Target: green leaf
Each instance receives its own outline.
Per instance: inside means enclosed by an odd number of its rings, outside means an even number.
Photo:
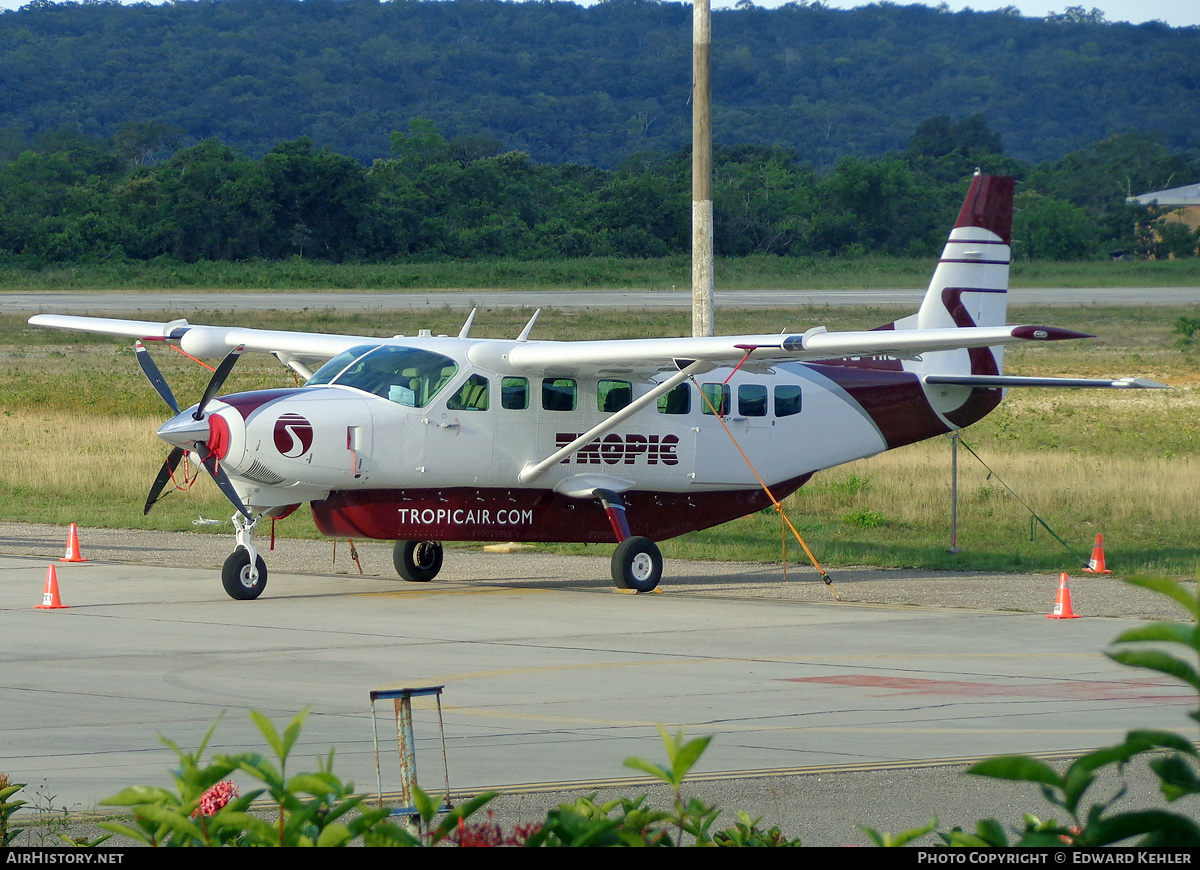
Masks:
[[[1179,643],[1190,648],[1195,648],[1196,638],[1196,626],[1175,622],[1160,621],[1125,631],[1111,642],[1116,643],[1161,642]]]
[[[625,766],[636,770],[640,770],[661,781],[667,784],[672,784],[672,772],[665,767],[653,763],[639,757],[629,757],[623,762]]]
[[[285,758],[287,753],[277,730],[271,720],[257,710],[251,710],[249,716],[278,758]]]
[[[450,810],[443,818],[437,827],[431,832],[435,843],[440,841],[451,834],[458,826],[460,820],[465,821],[498,796],[499,792],[484,792]]]
[[[681,784],[694,765],[704,753],[712,739],[712,735],[697,738],[677,747],[672,763],[674,781]],[[677,736],[682,739],[683,731]]]
[[[1190,819],[1164,810],[1146,810],[1118,814],[1109,818],[1090,823],[1078,841],[1078,845],[1097,846],[1117,844],[1141,836],[1142,840],[1137,841],[1137,845],[1180,845],[1195,846],[1200,843],[1200,828]]]
[[[119,823],[113,822],[100,822],[99,827],[110,832],[144,843],[147,845],[153,845],[154,841],[150,835],[141,831]]]
[[[318,837],[316,844],[319,847],[341,847],[347,845],[353,839],[353,835],[347,827],[339,823],[334,823],[324,827]]]
[[[1108,657],[1124,665],[1156,671],[1166,674],[1189,684],[1200,692],[1200,676],[1193,667],[1186,662],[1172,655],[1156,650],[1116,650],[1104,652]]]
[[[1038,783],[1063,789],[1065,784],[1063,778],[1052,767],[1041,761],[1028,756],[999,756],[977,763],[967,770],[968,774],[993,778]]]
[[[928,834],[936,829],[938,822],[937,818],[933,817],[928,825],[920,828],[913,828],[895,835],[888,833],[882,833],[873,828],[862,826],[858,826],[872,841],[876,846],[885,847],[897,847],[905,845],[913,840]]]
[[[225,714],[225,711],[221,711],[212,725],[205,734],[196,750],[195,757],[198,758],[202,755],[218,725]]]
[[[1007,835],[1004,827],[994,818],[980,820],[977,824],[977,835],[990,846],[1003,848],[1008,846]]]
[[[293,776],[287,782],[287,789],[294,793],[304,793],[319,798],[330,796],[338,798],[344,797],[344,791],[340,782],[337,778],[327,774],[315,774],[310,773]]]
[[[426,792],[418,785],[414,784],[413,791],[413,805],[424,823],[428,824],[432,820],[438,809],[439,803],[433,796]]]
[[[179,801],[172,792],[154,786],[134,786],[123,789],[115,795],[109,797],[99,801],[100,805],[123,806],[136,806],[144,804],[160,803],[178,805]]]
[[[1200,777],[1197,777],[1195,770],[1185,759],[1178,755],[1170,756],[1152,761],[1149,766],[1159,777],[1161,790],[1169,802],[1185,796],[1200,794]]]
[[[180,811],[174,808],[170,809],[156,805],[143,805],[136,810],[140,816],[158,824],[179,838],[199,844],[203,842],[203,832],[200,827]]]
[[[306,707],[295,716],[285,729],[283,737],[283,744],[284,750],[280,754],[280,758],[281,762],[287,758],[300,734],[310,708]]]

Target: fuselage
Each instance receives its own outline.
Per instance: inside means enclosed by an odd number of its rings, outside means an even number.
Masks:
[[[919,377],[892,359],[871,359],[779,364],[766,371],[716,369],[680,384],[524,483],[522,472],[594,429],[665,380],[666,374],[546,372],[541,376],[478,367],[471,357],[505,358],[498,341],[443,338],[384,342],[350,349],[322,367],[304,387],[233,394],[209,404],[210,446],[246,504],[257,511],[310,501],[318,527],[329,535],[398,539],[610,542],[614,532],[593,493],[599,489],[622,493],[632,533],[659,540],[733,519],[772,503],[759,480],[779,499],[797,489],[816,471],[949,431],[954,426],[932,406]],[[975,392],[999,397],[999,392],[961,390],[955,405]],[[996,403],[983,401],[980,416]]]

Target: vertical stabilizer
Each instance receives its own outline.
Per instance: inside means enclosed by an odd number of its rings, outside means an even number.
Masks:
[[[1011,248],[1014,178],[1005,176],[986,176],[976,173],[955,225],[950,234],[917,316],[904,325],[919,328],[940,328],[1003,325],[1006,321],[1007,294]],[[923,373],[998,374],[1002,368],[1002,347],[972,351],[962,350],[925,354]]]
[[[951,232],[918,313],[895,322],[895,329],[928,329],[1003,325],[1006,321],[1013,207],[1014,178],[1003,176],[985,176],[976,172],[954,227]],[[1003,372],[1003,348],[998,346],[924,353],[919,359],[903,361],[904,369],[920,375],[997,375]],[[947,425],[959,428],[979,419],[999,404],[1003,395],[1000,389],[943,386],[926,389],[927,400]]]

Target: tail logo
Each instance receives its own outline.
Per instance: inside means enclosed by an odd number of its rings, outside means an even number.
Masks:
[[[299,414],[290,413],[282,415],[276,422],[273,431],[273,439],[277,450],[283,457],[294,458],[302,456],[311,448],[314,436],[312,424]]]

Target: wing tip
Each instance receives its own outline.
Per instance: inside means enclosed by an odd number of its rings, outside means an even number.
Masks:
[[[1011,334],[1015,337],[1027,340],[1040,341],[1051,341],[1080,339],[1097,337],[1095,335],[1068,329],[1056,327],[1028,325],[1014,327]]]

